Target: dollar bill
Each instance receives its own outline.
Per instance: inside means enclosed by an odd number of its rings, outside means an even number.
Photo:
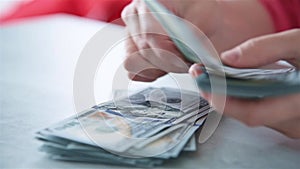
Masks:
[[[183,151],[196,151],[197,150],[196,139],[195,135],[193,135],[189,140],[183,149]]]
[[[296,92],[300,92],[300,81],[298,82],[300,78],[300,77],[296,78],[293,82],[291,81],[287,81],[277,82],[262,80],[243,80],[234,78],[226,77],[227,90],[225,92],[221,86],[220,88],[217,86],[224,84],[222,83],[224,79],[217,76],[215,76],[214,79],[215,84],[213,85],[215,86],[214,91],[215,93],[226,94],[232,96],[243,98],[249,98],[253,99],[278,96],[296,93]],[[196,78],[198,86],[204,91],[209,92],[211,92],[211,85],[212,87],[210,80],[211,76],[205,73],[200,76]],[[217,83],[220,82],[220,84]]]
[[[150,87],[138,92],[132,94],[129,98],[127,93],[124,93],[120,90],[115,91],[115,95],[117,95],[120,100],[113,103],[104,103],[96,106],[93,108],[99,108],[103,105],[107,106],[108,105],[112,105],[112,108],[114,108],[116,104],[120,107],[130,107],[134,104],[142,105],[150,107],[163,106],[159,108],[162,109],[171,110],[173,107],[175,110],[179,110],[184,113],[178,115],[173,117],[169,122],[173,123],[178,123],[197,114],[201,113],[204,115],[210,107],[207,101],[201,97],[199,93],[197,93],[185,90],[181,90],[172,88],[154,88]]]
[[[78,152],[80,151],[73,151],[67,150],[63,148],[55,147],[56,146],[43,145],[40,149],[41,151],[49,153],[51,158],[54,159],[64,160],[68,161],[85,162],[102,163],[118,165],[123,165],[146,166],[152,166],[157,165],[162,163],[162,159],[146,158],[138,158],[140,159],[128,158],[119,156],[107,153],[106,154],[104,153],[102,154],[98,152],[94,154],[89,153],[84,151]]]
[[[92,145],[98,145],[112,151],[123,152],[136,142],[142,140],[137,138],[144,138],[142,137],[135,136],[135,132],[146,131],[157,126],[162,123],[167,121],[167,119],[158,119],[155,121],[151,119],[145,118],[133,119],[127,119],[115,114],[111,114],[111,112],[104,111],[100,111],[96,109],[83,114],[78,120],[76,117],[50,127],[41,132],[51,134],[51,135],[72,140],[76,140],[79,142]]]
[[[197,129],[201,127],[210,109],[205,107],[209,106],[205,100],[185,105],[197,105],[197,109],[183,108],[175,104],[181,104],[184,95],[194,96],[201,100],[200,96],[194,93],[184,92],[169,88],[147,88],[147,89],[137,92],[127,97],[121,97],[117,100],[104,103],[97,105],[78,114],[37,132],[35,137],[43,142],[40,150],[49,154],[52,159],[69,161],[102,163],[137,166],[146,167],[159,165],[165,160],[178,157],[182,151],[196,151],[195,139],[191,139]],[[166,97],[162,98],[157,92],[163,92]],[[146,97],[141,101],[136,101],[142,96]],[[194,102],[191,98],[188,102]],[[150,101],[156,102],[153,104],[148,102]],[[131,99],[135,99],[134,103]],[[113,104],[116,102],[121,104]]]
[[[175,126],[167,131],[163,132],[156,136],[149,139],[145,142],[137,145],[128,152],[131,154],[135,154],[135,158],[140,156],[144,157],[146,154],[150,157],[154,157],[158,158],[167,159],[177,157],[189,140],[194,133],[196,129],[198,129],[199,125],[192,125],[183,124]],[[74,143],[70,141],[61,141],[61,138],[49,137],[45,135],[41,137],[44,139],[44,144],[41,148],[41,150],[52,154],[57,154],[65,156],[70,154],[73,156],[77,155],[78,157],[82,154],[92,157],[98,157],[102,159],[119,161],[120,160],[127,160],[127,164],[131,161],[137,161],[130,158],[129,159],[118,156],[110,153],[99,147],[87,145],[79,143]],[[200,122],[203,123],[204,119],[203,117]],[[142,159],[147,159],[146,157]]]
[[[145,0],[146,5],[160,24],[161,24],[176,46],[186,58],[188,61],[195,63],[202,63],[206,66],[202,68],[205,73],[196,79],[199,87],[204,91],[211,92],[211,86],[209,77],[221,83],[213,85],[217,88],[214,92],[225,94],[238,97],[251,98],[258,98],[282,95],[300,92],[300,71],[294,67],[270,69],[257,68],[247,69],[243,69],[235,68],[224,65],[220,62],[218,62],[219,58],[213,53],[205,47],[205,45],[190,27],[183,20],[178,17],[176,17],[165,7],[156,0],[150,0],[152,1]],[[227,90],[223,90],[223,88],[224,80],[226,80]],[[226,79],[223,78],[225,73]]]
[[[196,115],[200,117],[206,115],[209,107],[206,103],[205,109],[199,108],[196,110],[188,113],[159,103],[151,106],[147,104],[129,104],[129,102],[125,100],[121,100],[122,104],[116,106],[111,102],[106,103],[83,112],[79,116],[75,116],[48,128],[43,131],[44,132],[52,133],[52,135],[72,140],[76,140],[79,142],[92,145],[99,145],[108,149],[109,150],[119,152],[124,152],[133,145],[138,143],[166,128],[179,123],[187,118],[191,118]],[[152,90],[147,90],[148,94]]]

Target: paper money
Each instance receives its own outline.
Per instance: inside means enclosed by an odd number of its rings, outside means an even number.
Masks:
[[[71,117],[37,132],[36,138],[44,142],[40,149],[49,154],[52,159],[81,162],[104,163],[119,165],[127,165],[143,167],[150,167],[162,164],[164,160],[178,157],[182,151],[196,151],[196,144],[194,134],[203,124],[207,114],[210,110],[208,103],[196,93],[170,88],[147,88],[127,96],[121,97],[113,101],[102,103],[84,111],[76,116]],[[191,109],[185,105],[193,105],[198,108]],[[188,97],[195,99],[190,99],[185,104],[183,100]],[[179,106],[182,102],[185,106]],[[167,97],[161,97],[162,95]]]
[[[193,135],[183,149],[183,151],[196,151],[197,150],[196,139],[195,135]]]
[[[143,167],[147,166],[148,167],[161,164],[164,161],[160,159],[148,158],[141,158],[137,159],[133,158],[128,158],[115,155],[108,153],[102,153],[102,154],[98,152],[93,154],[85,151],[74,151],[62,148],[60,148],[57,146],[43,145],[40,149],[41,151],[46,152],[50,154],[50,158],[58,160],[71,161],[81,162],[100,163],[110,164],[117,165],[130,165]]]
[[[207,101],[201,97],[199,97],[199,93],[197,93],[185,90],[181,90],[169,88],[151,88],[151,87],[144,90],[135,93],[129,97],[121,95],[125,95],[128,93],[119,93],[122,91],[117,91],[113,94],[118,95],[119,101],[115,102],[118,106],[123,107],[129,106],[133,104],[142,105],[147,105],[153,107],[161,105],[165,106],[160,109],[169,109],[174,108],[175,110],[179,110],[186,113],[177,116],[172,118],[169,122],[175,124],[173,123],[178,123],[186,119],[196,115],[199,113],[207,111],[210,107]],[[136,95],[144,100],[139,99],[139,103],[135,103],[137,99]],[[101,103],[100,105],[94,106],[95,109],[101,107]],[[135,98],[135,100],[132,99],[133,95]],[[108,105],[108,102],[103,104]]]
[[[263,80],[260,81],[256,80],[243,80],[234,78],[226,77],[227,88],[226,93],[227,91],[227,95],[244,98],[258,98],[271,97],[283,95],[292,94],[298,92],[300,92],[300,82],[298,82],[300,78],[300,77],[294,79],[294,81],[286,81],[278,82]],[[211,76],[206,73],[204,73],[204,74],[196,78],[198,86],[203,90],[209,92],[211,92],[211,84],[210,80]],[[217,93],[224,94],[225,91],[218,88],[218,81],[221,85],[224,79],[223,79],[217,76],[214,76],[214,80],[215,84],[214,84],[217,88],[214,88],[214,92]]]
[[[188,25],[181,19],[175,16],[166,8],[156,0],[150,0],[152,1],[144,0],[147,6],[157,20],[163,27],[176,46],[186,58],[188,60],[193,63],[202,63],[206,66],[202,68],[205,73],[196,79],[199,87],[202,91],[211,92],[211,88],[210,79],[215,79],[213,80],[221,83],[214,84],[215,89],[214,92],[225,94],[238,97],[251,98],[258,98],[282,95],[300,92],[300,71],[293,67],[276,69],[262,69],[258,68],[248,69],[240,69],[226,66],[219,62],[215,54],[206,49],[205,46]],[[226,79],[227,91],[223,89],[224,82]],[[222,78],[225,74],[226,78]]]

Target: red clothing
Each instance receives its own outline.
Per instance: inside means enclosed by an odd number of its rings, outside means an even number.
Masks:
[[[267,10],[272,18],[276,32],[278,32],[286,30],[300,27],[300,0],[260,0],[263,5]]]
[[[67,13],[99,20],[109,22],[119,18],[122,10],[125,6],[131,2],[131,0],[35,0],[25,3],[21,4],[11,13],[6,16],[0,16],[0,24],[6,23],[16,19],[33,16],[49,14],[58,13]],[[300,0],[260,0],[260,1],[269,13],[272,18],[275,28],[277,32],[300,27]]]
[[[58,13],[65,13],[72,14],[80,16],[99,20],[109,22],[111,22],[120,17],[121,12],[125,6],[131,2],[131,0],[33,0],[35,1],[25,2],[26,3],[21,2],[18,6],[7,15],[3,16],[0,16],[0,24],[8,23],[14,20],[29,17],[43,15]]]

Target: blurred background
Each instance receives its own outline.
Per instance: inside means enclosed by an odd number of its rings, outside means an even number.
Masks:
[[[111,24],[109,29],[108,35],[101,35],[101,30],[108,26],[106,23],[118,18],[122,9],[130,1],[126,0],[109,0],[111,1],[103,0],[96,1],[90,0],[66,0],[62,1],[44,0],[37,0],[33,1],[1,1],[2,15],[1,37],[2,69],[6,69],[2,75],[5,81],[12,80],[21,84],[25,82],[39,87],[44,86],[48,90],[58,90],[60,95],[64,93],[68,96],[72,96],[73,77],[77,60],[88,41],[98,32],[99,36],[103,36],[104,42],[110,38],[116,32],[123,32],[123,27],[116,24]],[[98,66],[98,71],[95,78],[95,96],[98,103],[108,100],[112,97],[112,83],[115,83],[118,88],[129,89],[136,89],[151,85],[177,87],[181,83],[175,80],[177,78],[182,81],[185,89],[194,90],[198,90],[191,79],[188,74],[182,75],[172,74],[160,79],[153,83],[130,82],[124,69],[122,63],[125,54],[123,43],[119,43],[110,50],[102,64]],[[124,83],[112,81],[118,68],[120,76],[124,77]],[[106,7],[117,4],[113,11]],[[76,7],[86,6],[86,11]],[[81,109],[87,108],[94,105],[88,104]],[[103,47],[100,43],[99,49]],[[103,12],[93,12],[94,10]],[[126,86],[127,82],[131,86]],[[71,98],[66,100],[72,101]],[[120,20],[116,23],[120,24]]]
[[[20,3],[25,2],[32,1],[30,0],[1,0],[0,3],[0,15],[2,16],[8,13],[13,10],[14,6]]]

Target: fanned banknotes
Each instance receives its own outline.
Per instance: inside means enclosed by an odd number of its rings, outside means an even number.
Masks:
[[[166,8],[156,0],[144,0],[149,9],[157,20],[165,30],[176,46],[189,61],[193,63],[204,63],[205,69],[203,66],[204,73],[197,78],[196,78],[198,86],[204,91],[211,92],[212,85],[210,79],[214,79],[214,93],[225,93],[232,96],[247,98],[259,98],[282,95],[300,92],[300,71],[293,67],[276,69],[240,69],[229,67],[220,63],[214,54],[207,50],[202,42],[188,25],[181,19],[175,16]],[[225,79],[226,80],[227,92],[223,87]]]
[[[76,115],[37,132],[36,138],[44,142],[40,149],[49,154],[52,159],[70,161],[97,163],[104,163],[118,165],[125,165],[143,167],[150,167],[160,165],[166,160],[179,157],[181,151],[197,151],[195,136],[195,132],[201,127],[205,120],[207,114],[212,110],[207,101],[200,97],[198,93],[170,88],[147,88],[143,90],[132,94],[128,96],[126,91],[116,91],[115,99],[95,106]]]

